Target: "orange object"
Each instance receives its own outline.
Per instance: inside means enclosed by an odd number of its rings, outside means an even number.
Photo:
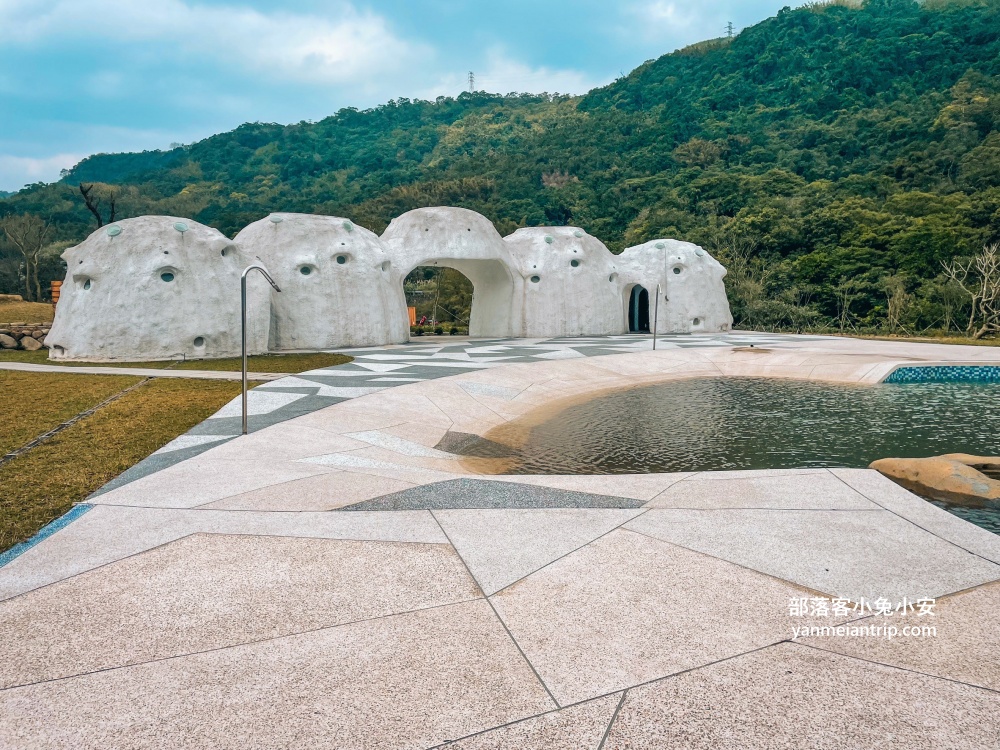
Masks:
[[[406,309],[408,309],[409,323],[412,326],[416,324],[416,308],[411,306]]]
[[[51,301],[54,307],[56,305],[60,297],[61,288],[63,281],[51,281]]]

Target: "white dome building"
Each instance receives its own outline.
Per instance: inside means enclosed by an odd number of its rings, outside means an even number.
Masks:
[[[622,284],[627,331],[649,330],[656,306],[655,294],[658,284],[661,292],[658,308],[657,330],[662,333],[704,333],[729,331],[733,322],[723,281],[727,270],[702,248],[691,243],[668,239],[659,239],[628,248],[617,258]]]
[[[94,231],[85,241],[61,254],[68,266],[52,328],[46,339],[51,359],[103,361],[128,360],[134,361],[237,356],[241,354],[240,277],[249,260],[235,244],[218,231],[185,218],[148,216],[122,220]],[[268,284],[259,276],[248,283],[248,350],[252,353],[267,352],[269,328]]]
[[[259,258],[282,290],[271,295],[272,315],[270,344],[272,350],[316,350],[406,342],[409,329],[401,283],[396,283],[395,264],[377,235],[342,218],[309,214],[277,213],[249,225],[236,236],[235,241],[251,258]]]
[[[619,334],[624,331],[615,258],[601,241],[574,227],[521,228],[504,239],[524,281],[521,301],[522,319],[521,337],[542,337]]]
[[[519,302],[523,281],[518,273],[508,246],[487,218],[471,210],[451,207],[432,207],[413,210],[393,219],[381,237],[397,268],[397,284],[400,290],[406,275],[419,266],[442,266],[458,270],[470,280],[474,287],[469,330],[471,336],[504,338],[520,335],[521,313]]]

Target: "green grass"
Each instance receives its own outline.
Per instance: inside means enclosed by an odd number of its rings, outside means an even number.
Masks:
[[[26,324],[51,323],[54,315],[54,307],[49,303],[19,302],[0,301],[0,324],[8,324],[16,322],[22,322]]]
[[[155,379],[143,385],[22,456],[0,466],[0,552],[28,538],[79,501],[174,438],[198,424],[240,393],[239,382],[177,379]],[[0,376],[29,376],[34,382],[15,381],[35,394],[30,424],[19,416],[14,420],[19,437],[7,436],[11,428],[4,426],[5,439],[21,444],[51,426],[137,381],[136,378],[8,372]],[[10,400],[7,388],[0,387],[4,400],[21,401],[16,395]],[[4,404],[1,413],[9,414]]]
[[[63,374],[59,373],[35,373],[0,370],[0,432],[0,455],[17,449],[75,415],[100,403],[112,395],[140,381],[138,377]]]
[[[238,371],[241,367],[241,358],[237,357],[232,358],[178,361],[111,362],[107,363],[56,361],[48,359],[48,351],[43,349],[33,352],[18,350],[0,350],[0,362],[17,362],[65,366],[108,366],[119,367],[166,368],[181,370]],[[280,373],[297,373],[309,370],[338,365],[350,362],[352,358],[344,355],[323,353],[257,355],[248,357],[248,368],[250,372]]]

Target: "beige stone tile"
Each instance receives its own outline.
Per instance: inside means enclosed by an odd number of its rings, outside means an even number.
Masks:
[[[491,597],[494,605],[522,649],[561,705],[619,690],[790,637],[789,599],[809,595],[791,584],[628,531],[616,530]]]
[[[345,471],[333,471],[328,473],[306,478],[229,497],[200,507],[208,509],[268,511],[324,511],[337,509],[365,500],[414,487],[413,483],[382,477]]]
[[[321,454],[352,450],[363,447],[364,443],[326,431],[298,424],[293,419],[263,429],[245,436],[240,436],[220,446],[210,449],[198,457],[206,460],[219,459],[254,460],[271,461],[279,459],[290,460]]]
[[[680,480],[692,476],[691,471],[661,474],[579,475],[521,475],[481,476],[476,478],[525,484],[642,500],[649,500]]]
[[[290,637],[135,666],[0,692],[0,745],[9,747],[138,748],[291,748],[320,747],[347,750],[381,748],[422,748],[556,708],[485,602],[478,601],[346,625]]]
[[[984,690],[789,644],[783,644],[628,691],[603,750],[659,750],[667,747],[706,750],[737,747],[743,750],[882,748],[889,750],[982,750],[996,746],[1000,731],[997,695]]]
[[[414,544],[244,536],[194,535],[159,548],[0,603],[0,685],[23,684],[289,634],[357,620],[460,601],[480,595],[455,552],[447,545]]]
[[[906,519],[940,538],[994,562],[1000,563],[1000,537],[970,523],[926,501],[873,470],[865,469],[830,469],[831,473],[838,477],[879,506]]]
[[[870,602],[883,597],[898,603],[902,598],[939,597],[1000,578],[1000,567],[938,538],[903,519],[885,511],[764,510],[754,509],[696,510],[653,509],[627,523],[627,528],[754,569],[830,595],[844,597],[856,602],[863,598]]]
[[[190,508],[261,488],[325,473],[330,470],[327,466],[284,460],[269,461],[255,460],[212,459],[198,456],[139,479],[100,495],[89,501],[96,504],[129,505],[145,507]]]
[[[450,750],[579,750],[584,749],[595,750],[599,745],[620,699],[620,694],[613,694],[561,710],[552,712],[444,745]]]
[[[439,510],[434,513],[448,537],[486,594],[492,594],[559,558],[579,548],[633,518],[641,511],[610,509],[553,508],[541,509]]]
[[[933,636],[917,637],[898,636],[892,639],[869,637],[814,637],[801,639],[803,643],[836,652],[992,689],[1000,692],[1000,621],[997,616],[1000,611],[1000,583],[993,583],[938,600],[933,609],[934,615],[916,615],[868,618],[856,624],[896,625],[900,630],[905,626],[932,626],[937,630]]]
[[[85,515],[0,568],[0,599],[8,598],[130,556],[194,533],[271,535],[314,538],[447,544],[447,540],[434,518],[426,511],[330,513],[326,512],[270,512],[139,508],[128,506],[97,506]]]
[[[647,505],[652,508],[688,508],[697,509],[752,508],[865,510],[875,510],[878,506],[825,470],[818,473],[809,472],[767,476],[754,475],[743,477],[733,477],[721,482],[722,477],[699,474],[672,485]]]

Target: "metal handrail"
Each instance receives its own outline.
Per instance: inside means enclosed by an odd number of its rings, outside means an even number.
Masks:
[[[656,351],[658,314],[658,306],[661,288],[658,282],[656,289],[656,295],[654,305],[654,316],[652,332],[653,338],[653,350]]]
[[[265,278],[277,293],[281,291],[264,266],[258,263],[253,263],[244,270],[241,277],[241,333],[242,355],[242,435],[248,434],[248,423],[247,372],[248,368],[247,361],[247,275],[254,270],[258,270]]]

